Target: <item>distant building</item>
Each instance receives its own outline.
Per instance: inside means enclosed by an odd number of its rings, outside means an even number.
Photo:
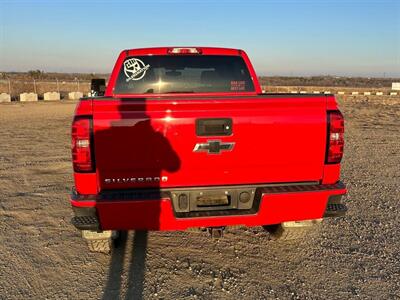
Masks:
[[[400,82],[393,82],[392,85],[392,90],[400,90]]]

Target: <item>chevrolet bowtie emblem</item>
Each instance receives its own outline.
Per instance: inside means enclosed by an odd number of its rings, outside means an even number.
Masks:
[[[205,151],[209,154],[219,154],[223,151],[231,151],[234,147],[235,143],[231,142],[229,142],[225,143],[218,140],[215,140],[211,141],[211,140],[204,143],[197,143],[194,148],[192,152],[201,152]]]

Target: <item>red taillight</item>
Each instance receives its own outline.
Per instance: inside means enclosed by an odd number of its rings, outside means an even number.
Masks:
[[[75,172],[93,172],[94,170],[93,163],[91,139],[91,124],[92,120],[88,118],[84,117],[78,117],[73,121],[72,128],[72,149],[73,167]]]
[[[342,115],[339,111],[328,111],[328,127],[327,148],[326,163],[340,163],[343,155],[344,141],[344,119]]]
[[[168,54],[200,54],[202,53],[201,49],[197,48],[170,48],[167,50]]]

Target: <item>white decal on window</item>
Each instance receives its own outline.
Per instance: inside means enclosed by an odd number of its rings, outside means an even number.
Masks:
[[[146,71],[148,70],[150,66],[149,64],[145,65],[140,59],[134,58],[130,58],[124,62],[124,72],[127,78],[126,80],[127,82],[131,80],[138,80],[142,79],[145,75]]]

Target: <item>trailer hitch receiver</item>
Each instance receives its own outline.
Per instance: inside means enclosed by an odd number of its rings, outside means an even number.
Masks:
[[[208,227],[207,229],[208,233],[212,236],[211,237],[216,239],[224,237],[223,236],[223,234],[225,227]]]

